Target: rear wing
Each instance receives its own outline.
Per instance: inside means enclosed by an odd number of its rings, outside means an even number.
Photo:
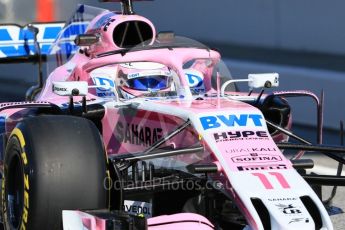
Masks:
[[[37,62],[39,71],[38,84],[30,88],[26,94],[26,100],[33,100],[35,96],[41,89],[44,83],[44,76],[42,70],[42,65],[43,61],[46,61],[46,66],[47,76],[57,67],[62,65],[67,62],[78,49],[78,46],[73,42],[77,35],[84,34],[91,20],[101,13],[107,11],[106,9],[83,5],[79,5],[70,19],[65,22],[39,23],[33,23],[22,26],[15,24],[0,24],[0,64],[7,63]]]
[[[0,25],[0,63],[8,63],[27,60],[32,61],[37,60],[37,54],[44,55],[50,53],[50,48],[53,43],[60,32],[63,28],[65,24],[64,22],[56,22],[52,23],[35,23],[22,26],[15,24],[4,24]],[[39,51],[37,46],[39,46]]]
[[[0,24],[0,63],[7,63],[27,61],[39,61],[38,56],[52,56],[55,63],[55,67],[65,63],[78,48],[74,43],[74,40],[77,35],[85,33],[87,27],[91,20],[99,14],[108,10],[84,5],[79,5],[70,19],[65,22],[39,23],[33,23],[23,26],[16,24]]]

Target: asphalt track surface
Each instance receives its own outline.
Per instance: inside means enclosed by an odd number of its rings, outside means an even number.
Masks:
[[[37,67],[30,64],[2,64],[0,67],[0,102],[17,101],[24,100],[25,93],[28,88],[35,83],[37,74],[38,74]],[[314,161],[316,166],[314,167],[313,172],[319,174],[324,174],[335,175],[337,166],[336,162],[321,155],[313,155],[311,156]],[[308,140],[315,141],[315,128],[311,127],[306,127],[302,125],[297,125],[293,127],[294,132]],[[345,187],[339,187],[336,195],[333,200],[332,205],[337,212],[340,209],[345,211]],[[334,144],[338,145],[340,142],[338,132],[331,130],[325,130],[324,137],[324,144]],[[339,214],[331,215],[331,218],[334,225],[334,229],[345,230],[345,214]],[[322,199],[326,200],[330,195],[333,187],[325,186],[322,191]],[[345,170],[343,170],[343,176],[345,176]],[[304,156],[308,158],[309,154]]]

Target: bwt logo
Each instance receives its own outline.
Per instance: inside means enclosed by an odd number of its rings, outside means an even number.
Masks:
[[[255,126],[262,126],[262,122],[261,120],[263,119],[262,115],[258,114],[245,114],[237,115],[231,114],[233,115],[224,116],[226,115],[208,116],[199,118],[204,130],[222,127],[223,126],[229,127],[233,127],[237,126],[244,127],[250,122]]]

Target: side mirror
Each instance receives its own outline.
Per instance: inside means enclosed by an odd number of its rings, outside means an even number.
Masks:
[[[65,81],[63,82],[53,82],[53,93],[54,93],[60,96],[86,96],[88,93],[88,83],[85,81]]]
[[[167,43],[171,42],[175,39],[175,35],[174,32],[170,31],[161,31],[163,32],[159,32],[156,37],[157,37],[157,41],[161,42],[162,43]]]
[[[81,34],[77,36],[76,37],[74,43],[78,46],[90,46],[96,43],[100,40],[98,36],[90,34]]]
[[[265,88],[278,87],[279,85],[279,74],[277,73],[265,73],[261,74],[249,74],[248,77],[248,84],[249,88],[253,89],[254,88]]]

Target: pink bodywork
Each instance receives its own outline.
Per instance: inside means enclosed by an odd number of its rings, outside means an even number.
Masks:
[[[147,222],[148,230],[190,230],[194,229],[203,230],[212,230],[214,227],[206,218],[200,215],[191,213],[179,213],[181,214],[167,215],[161,216],[148,219]],[[81,226],[86,230],[106,230],[106,220],[99,217],[96,217],[86,213],[79,211],[74,212],[78,215],[78,227]]]
[[[222,175],[219,179],[240,208],[253,229],[261,229],[257,224],[258,217],[253,215],[248,209],[249,203],[241,192],[242,186],[235,182],[239,175],[248,178],[252,181],[251,188],[256,189],[257,194],[263,194],[268,190],[277,191],[277,183],[285,191],[297,188],[286,178],[284,173],[292,170],[292,165],[283,155],[268,132],[262,113],[256,108],[246,103],[224,98],[211,97],[196,101],[188,91],[182,99],[156,100],[148,100],[142,99],[135,101],[140,104],[136,114],[132,117],[119,113],[119,109],[113,106],[106,107],[105,115],[102,121],[103,129],[102,135],[108,155],[143,151],[158,138],[170,133],[189,118],[192,122],[192,127],[174,138],[166,144],[175,148],[189,147],[200,142],[210,154],[209,159],[217,163],[219,171]],[[89,25],[87,33],[98,31],[101,35],[101,43],[90,47],[90,57],[77,53],[69,62],[52,72],[37,100],[53,103],[59,105],[68,102],[68,97],[59,97],[52,92],[52,81],[86,81],[90,83],[90,72],[97,68],[115,63],[122,63],[140,61],[158,62],[170,67],[180,76],[186,76],[182,65],[191,59],[211,59],[215,62],[220,61],[220,55],[217,51],[194,48],[158,49],[129,52],[124,55],[120,54],[108,55],[97,57],[98,54],[108,51],[120,49],[112,41],[112,33],[102,31],[103,25],[97,25],[97,21],[110,12],[106,12],[99,16]],[[154,217],[148,220],[149,229],[153,230],[168,229],[212,229],[213,225],[204,217],[194,214],[178,214],[174,215]],[[231,115],[239,116],[244,114],[262,116],[262,125],[258,126],[252,125],[226,127],[204,130],[200,122],[201,118],[207,116],[223,116],[227,118]],[[121,137],[121,142],[116,135],[127,127],[133,131],[150,129],[150,135],[147,134],[139,145],[137,139],[128,139]],[[141,16],[135,15],[126,16],[114,14],[107,19],[114,20],[107,28],[110,32],[120,23],[127,20],[139,20],[144,21],[151,25],[155,35],[155,30],[151,22]],[[214,135],[223,135],[224,132],[238,133],[253,132],[262,136],[254,138],[243,137],[217,142]],[[81,213],[88,228],[93,230],[104,229],[104,221],[98,220],[93,217],[85,216]],[[180,77],[181,88],[189,89],[186,77]],[[6,110],[8,118],[19,110]],[[89,94],[86,99],[101,99],[93,94]],[[188,158],[178,158],[189,163],[197,160]],[[266,177],[271,176],[277,180],[273,185]],[[169,222],[177,222],[182,219],[181,223],[163,224]],[[251,194],[255,194],[255,191],[246,191]],[[76,98],[77,102],[82,98]],[[120,122],[122,126],[117,126]],[[285,138],[281,136],[277,138]]]
[[[139,61],[159,62],[167,66],[173,66],[175,71],[181,76],[185,75],[183,68],[183,63],[195,58],[203,59],[208,58],[215,60],[220,60],[220,56],[218,52],[211,50],[209,51],[201,49],[191,48],[178,48],[173,51],[167,49],[138,51],[128,53],[124,56],[119,54],[90,59],[81,54],[77,54],[66,64],[58,68],[50,75],[42,92],[37,98],[38,101],[44,101],[56,104],[60,104],[68,102],[68,98],[60,97],[52,92],[52,82],[57,81],[86,81],[90,82],[90,72],[96,68],[114,63],[121,63]],[[127,143],[122,144],[117,141],[115,136],[116,132],[116,125],[121,121],[125,122],[130,119],[127,124],[135,124],[139,126],[146,126],[159,128],[164,126],[164,132],[159,135],[162,136],[173,130],[185,120],[172,114],[145,110],[139,111],[135,118],[132,119],[121,116],[117,113],[117,109],[111,108],[107,108],[105,117],[102,122],[103,126],[103,138],[108,154],[114,154],[144,151],[148,146],[148,144],[138,145]],[[182,110],[187,114],[192,114],[196,116],[203,114],[217,113],[217,111],[227,112],[236,114],[239,111],[249,113],[258,113],[257,109],[245,103],[214,98],[201,101],[195,101],[189,94],[182,100],[158,101],[152,102],[159,106],[163,105],[172,109]],[[291,169],[291,164],[284,157],[275,144],[271,137],[264,140],[243,142],[243,141],[226,142],[217,144],[219,154],[211,156],[214,161],[218,161],[220,156],[226,160],[218,165],[221,172],[228,174],[224,168],[224,162],[233,171],[238,171],[236,163],[232,162],[228,151],[239,146],[246,148],[257,147],[263,144],[268,148],[275,150],[264,153],[267,155],[278,156],[281,160],[280,164],[286,165],[286,169]],[[174,221],[181,218],[187,220],[191,220],[191,222],[186,222],[149,227],[149,229],[212,229],[211,225],[208,220],[200,216],[193,214],[177,214],[177,215],[157,217],[148,220],[149,224],[154,223],[166,222],[167,220]],[[173,140],[168,143],[177,148],[187,147],[198,142],[198,132],[191,130],[178,136]],[[102,221],[94,219],[89,219],[85,218],[85,224],[89,225],[90,229],[102,229]],[[105,45],[94,47],[95,52],[103,52],[107,43],[110,38],[105,37],[102,41],[105,41]],[[180,80],[182,85],[188,87],[186,80],[183,76]],[[87,97],[88,100],[97,99],[96,95],[90,94]],[[214,151],[205,140],[205,145],[210,151]],[[246,163],[241,166],[250,167],[254,164]],[[17,110],[10,111],[6,112],[9,114],[16,112]],[[233,158],[239,154],[232,154]],[[82,99],[76,98],[76,102]],[[189,159],[183,159],[188,163]],[[195,223],[196,220],[201,223]],[[203,222],[208,224],[201,224]]]

